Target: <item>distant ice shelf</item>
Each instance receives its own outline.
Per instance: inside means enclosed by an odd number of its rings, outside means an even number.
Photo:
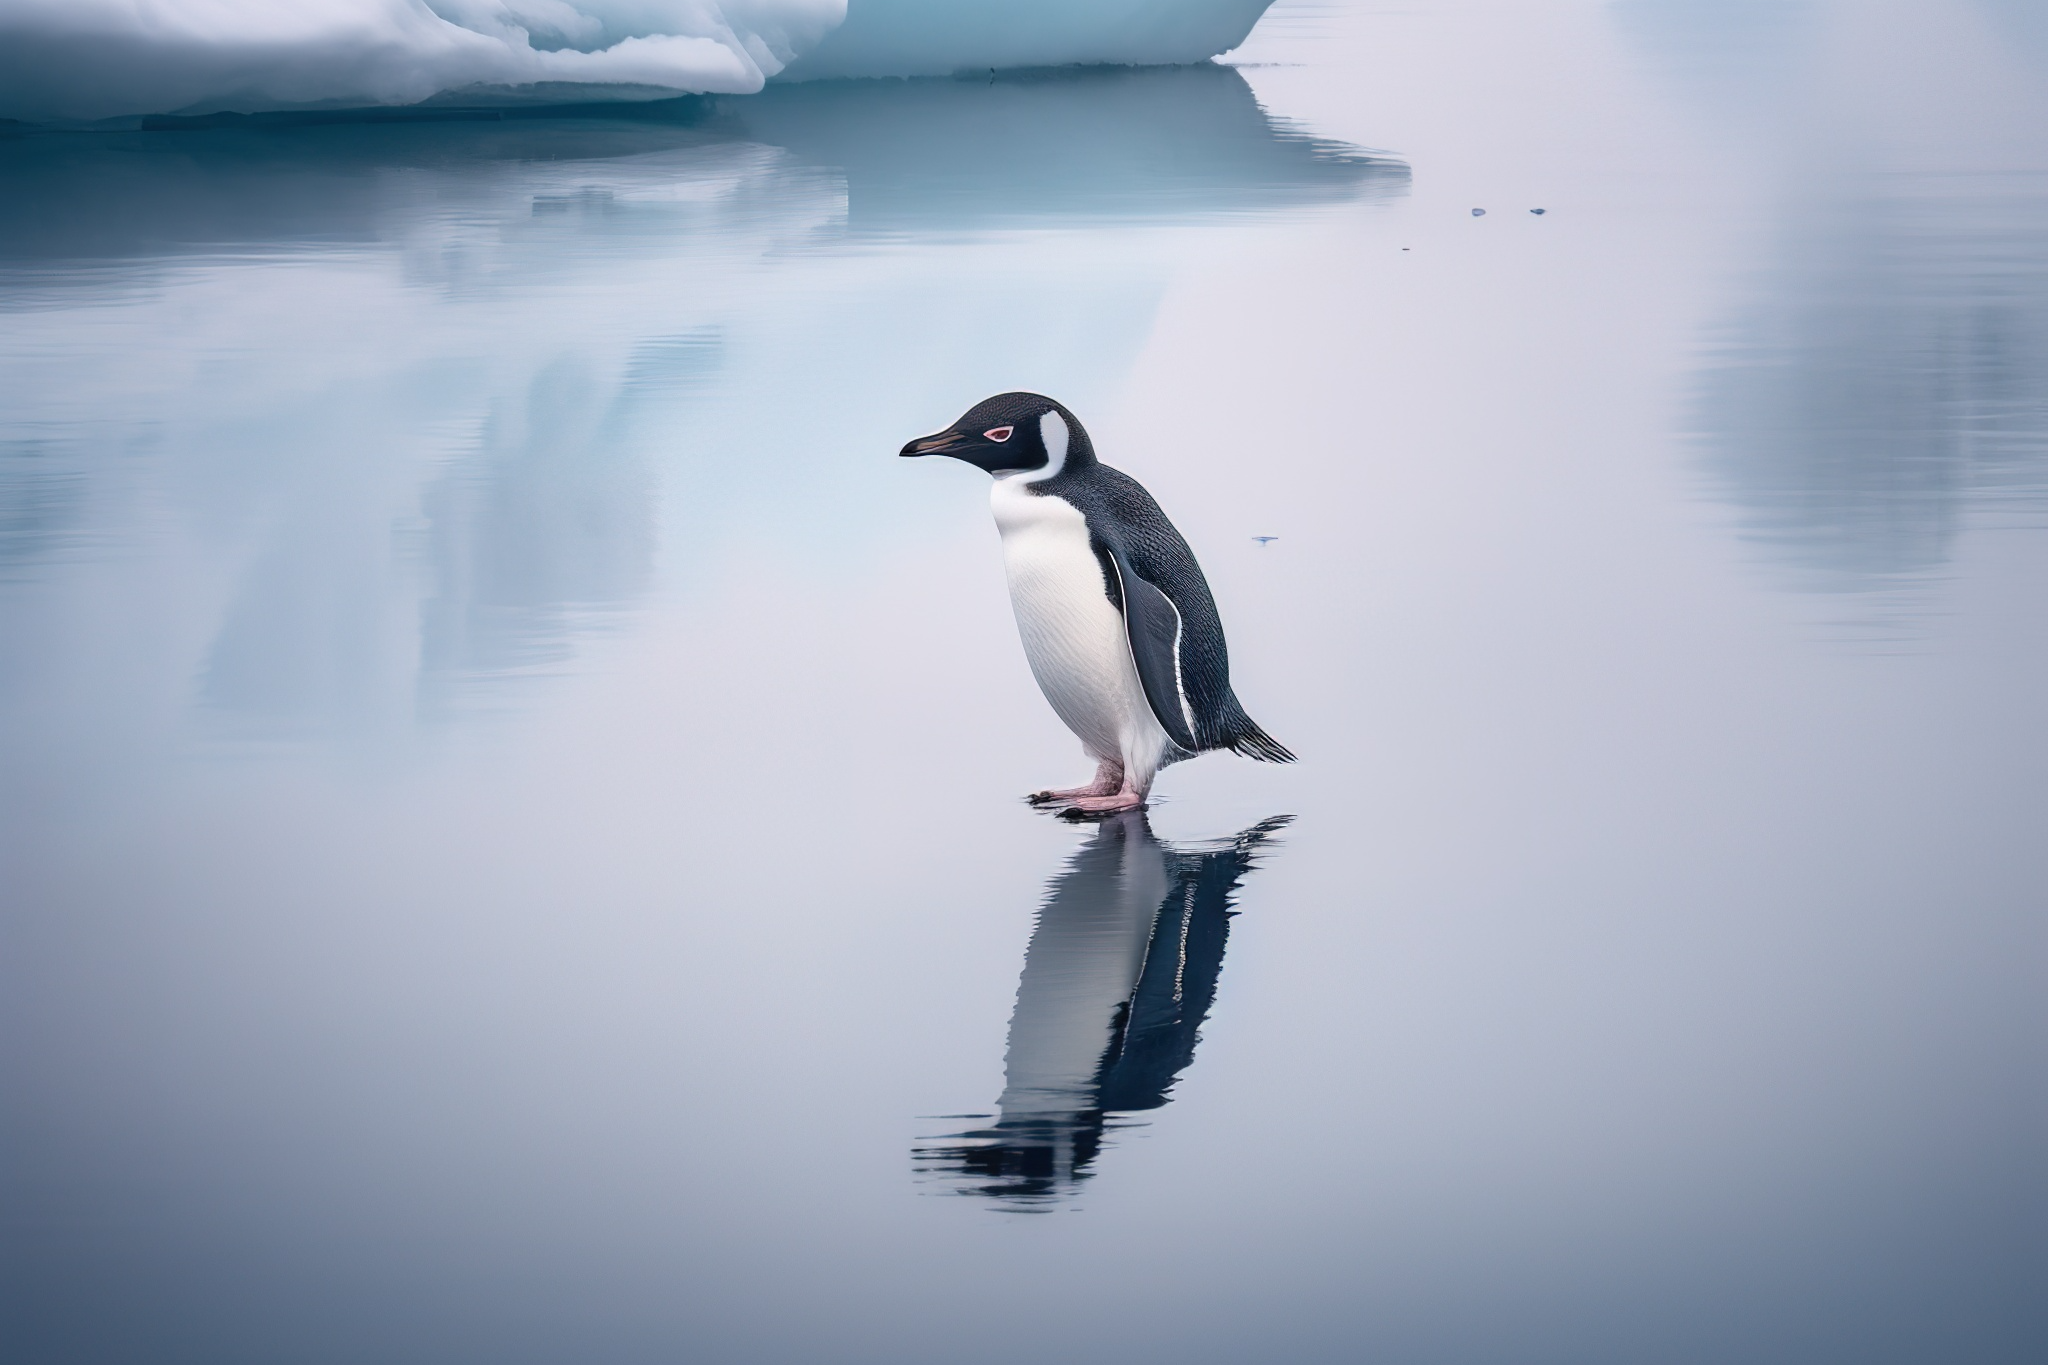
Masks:
[[[655,99],[687,93],[753,93],[771,79],[936,75],[970,71],[1084,64],[1153,65],[1201,61],[1240,44],[1270,0],[207,0],[0,0],[0,119],[79,122],[153,114],[410,105],[421,101]]]

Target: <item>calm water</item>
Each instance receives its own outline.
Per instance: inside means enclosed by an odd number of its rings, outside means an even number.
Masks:
[[[2040,1358],[2043,1257],[2041,918],[2048,838],[2048,24],[2021,1],[1443,3],[1277,9],[1229,68],[783,88],[758,98],[490,121],[12,136],[0,141],[0,854],[4,859],[5,1333],[21,1362],[1473,1362],[2021,1362]],[[1151,817],[1062,825],[1017,798],[1087,771],[1023,666],[978,472],[893,456],[986,393],[1023,386],[1061,396],[1180,522],[1217,589],[1248,708],[1305,761],[1285,770],[1214,756],[1168,773]]]

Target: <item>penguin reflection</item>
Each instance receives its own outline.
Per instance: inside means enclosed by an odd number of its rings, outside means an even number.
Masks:
[[[914,1152],[917,1171],[947,1178],[957,1193],[987,1196],[1016,1209],[1044,1208],[1088,1176],[1111,1115],[1161,1107],[1177,1075],[1188,1065],[1216,988],[1236,890],[1262,848],[1292,817],[1271,818],[1225,841],[1185,848],[1162,844],[1152,833],[1142,810],[1107,817],[1051,886],[1029,946],[1009,1032],[1005,1087],[994,1127],[950,1136]]]

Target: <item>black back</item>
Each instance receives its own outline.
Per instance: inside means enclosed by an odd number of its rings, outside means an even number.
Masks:
[[[1104,569],[1105,591],[1125,617],[1148,696],[1169,735],[1191,753],[1222,748],[1265,761],[1288,762],[1295,756],[1249,719],[1230,686],[1227,643],[1214,599],[1195,554],[1147,490],[1132,477],[1100,462],[1083,428],[1064,408],[1058,408],[1070,426],[1070,447],[1061,473],[1027,486],[1033,494],[1058,496],[1083,512]],[[1171,603],[1179,622],[1148,613],[1146,584]],[[1178,670],[1170,654],[1162,658],[1155,652],[1162,639],[1170,651],[1177,623],[1179,630]],[[1187,700],[1187,716],[1180,715],[1172,689],[1176,674]]]

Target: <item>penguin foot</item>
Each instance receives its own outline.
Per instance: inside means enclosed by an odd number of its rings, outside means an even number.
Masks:
[[[1032,805],[1041,806],[1080,799],[1101,797],[1113,794],[1117,788],[1103,788],[1097,784],[1072,789],[1058,790],[1042,790],[1031,794],[1025,798]]]
[[[1112,795],[1088,796],[1077,799],[1059,814],[1061,819],[1082,819],[1090,816],[1107,815],[1143,809],[1146,803],[1144,797],[1137,792],[1123,791]]]
[[[1025,799],[1036,807],[1059,802],[1108,797],[1116,794],[1123,788],[1124,770],[1120,763],[1103,761],[1094,780],[1085,786],[1062,790],[1043,790],[1030,795]]]

